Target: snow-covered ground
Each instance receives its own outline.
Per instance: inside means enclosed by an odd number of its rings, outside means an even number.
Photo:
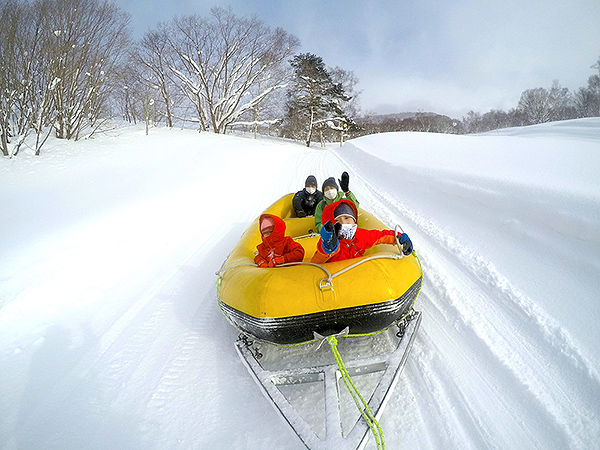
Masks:
[[[381,421],[388,449],[592,449],[600,446],[600,118],[497,131],[476,137],[417,133],[392,133],[359,138],[339,147],[309,149],[296,144],[156,128],[146,137],[142,127],[122,127],[83,142],[49,142],[40,158],[23,151],[16,159],[0,159],[0,449],[302,449],[303,445],[269,405],[237,357],[233,344],[237,335],[216,306],[216,272],[247,226],[262,210],[285,193],[299,190],[310,173],[320,180],[349,171],[351,188],[363,206],[391,226],[399,222],[411,237],[424,265],[425,283],[416,307],[423,312],[423,322],[409,359]]]

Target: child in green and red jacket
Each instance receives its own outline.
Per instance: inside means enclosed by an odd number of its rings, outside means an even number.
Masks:
[[[320,232],[323,225],[326,221],[322,221],[322,213],[327,206],[333,203],[344,198],[344,196],[355,204],[358,209],[359,203],[356,197],[349,189],[349,176],[348,172],[343,172],[341,178],[339,187],[334,177],[330,177],[325,180],[322,187],[323,199],[317,204],[314,215],[315,219],[315,227],[317,232]]]

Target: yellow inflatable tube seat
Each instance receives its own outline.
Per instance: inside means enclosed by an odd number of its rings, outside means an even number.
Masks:
[[[319,334],[336,333],[349,326],[351,334],[371,333],[385,329],[409,312],[419,292],[422,281],[421,267],[415,255],[403,256],[395,245],[378,245],[368,250],[363,257],[318,265],[311,264],[310,260],[315,251],[319,236],[314,233],[314,217],[296,218],[292,207],[292,193],[280,199],[263,212],[282,217],[286,224],[286,234],[292,237],[305,248],[304,263],[259,269],[253,262],[257,246],[261,241],[257,218],[250,225],[218,273],[218,300],[222,311],[234,326],[254,338],[280,344],[291,344],[313,340],[313,330]],[[387,229],[385,225],[370,213],[359,208],[358,226],[367,229]]]

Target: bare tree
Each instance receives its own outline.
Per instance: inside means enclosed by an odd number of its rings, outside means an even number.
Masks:
[[[115,98],[120,115],[123,119],[130,123],[136,124],[140,117],[137,102],[137,94],[140,89],[136,70],[131,67],[125,68],[124,75],[124,85],[115,94]]]
[[[571,119],[576,117],[575,110],[574,99],[568,88],[563,88],[560,84],[558,80],[554,80],[550,89],[549,94],[552,120],[562,120]]]
[[[160,24],[157,28],[146,33],[141,40],[132,56],[136,70],[138,80],[155,91],[160,102],[167,127],[173,128],[173,118],[174,94],[176,87],[173,77],[174,73],[168,68],[174,64],[173,60],[174,54],[169,35],[172,30],[166,25]]]
[[[598,108],[597,109],[597,116],[600,116],[600,55],[597,61],[592,67],[598,70],[598,74],[590,77],[588,81],[588,88],[593,94],[595,96]]]
[[[523,92],[517,106],[526,114],[529,124],[536,124],[548,122],[552,119],[551,105],[551,101],[549,93],[545,88],[539,87],[540,88],[529,89]]]
[[[0,147],[4,155],[15,155],[32,130],[36,133],[35,150],[37,155],[53,127],[58,137],[76,140],[84,126],[96,127],[107,106],[120,72],[120,59],[129,42],[128,16],[121,12],[111,3],[94,0],[36,0],[32,2],[12,0],[0,3],[0,92]]]
[[[588,85],[579,89],[574,96],[574,104],[577,116],[580,117],[595,117],[600,116],[600,58],[599,56],[598,61],[590,68],[597,69],[598,73],[590,76],[588,80]]]
[[[18,153],[19,149],[29,134],[35,117],[34,106],[35,96],[34,85],[39,37],[37,30],[40,24],[34,23],[31,10],[26,3],[15,0],[10,0],[0,4],[0,60],[0,148],[4,156],[12,156]]]
[[[587,87],[580,88],[575,94],[575,106],[578,117],[595,117],[600,116],[600,77],[594,75],[589,78]]]
[[[576,96],[576,100],[577,108],[583,117],[595,117],[600,116],[600,56],[598,60],[591,68],[596,69],[598,73],[589,77],[587,87],[583,88],[580,88]]]
[[[171,68],[180,80],[190,101],[195,105],[201,130],[210,128],[217,133],[224,133],[230,125],[249,111],[259,110],[261,104],[267,96],[286,85],[285,76],[281,77],[281,67],[299,45],[298,39],[281,29],[271,30],[255,17],[249,19],[236,17],[230,9],[213,8],[210,18],[206,19],[196,16],[190,16],[175,20],[174,24],[177,32],[171,40],[173,48],[178,57],[176,62]]]
[[[100,3],[96,0],[41,0],[48,8],[45,27],[46,36],[45,51],[48,55],[54,105],[57,113],[53,124],[57,138],[78,139],[83,128],[87,126],[95,129],[106,108],[108,100],[113,90],[119,86],[118,77],[126,50],[130,44],[128,24],[129,16],[119,10],[114,4],[107,2]]]
[[[285,92],[280,87],[286,86],[292,74],[291,67],[287,64],[277,63],[271,67],[270,71],[262,73],[250,89],[249,94],[249,98],[259,99],[236,119],[230,126],[250,127],[256,139],[259,129],[266,130],[273,128],[282,122],[285,112]],[[283,30],[278,28],[274,33],[274,39],[281,40],[281,44],[276,45],[286,45],[284,41],[288,39],[288,35]],[[262,95],[265,91],[269,91],[267,96]],[[264,60],[266,64],[269,64],[268,60]],[[275,86],[277,89],[270,89]]]
[[[518,107],[522,112],[526,114],[529,124],[537,124],[557,120],[569,119],[575,116],[574,110],[575,110],[573,98],[567,88],[562,88],[556,79],[549,90],[542,88],[529,89],[523,92],[519,101]]]

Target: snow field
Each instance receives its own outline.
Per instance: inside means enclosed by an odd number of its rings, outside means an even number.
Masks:
[[[80,143],[51,142],[40,159],[23,152],[14,160],[0,160],[0,283],[0,449],[158,448],[304,448],[263,397],[235,353],[233,342],[237,336],[216,305],[215,273],[252,220],[281,195],[300,189],[310,173],[320,181],[348,170],[351,188],[362,205],[392,228],[398,222],[412,239],[425,271],[425,283],[417,304],[424,318],[411,355],[381,421],[388,449],[459,449],[593,449],[600,434],[600,387],[598,338],[600,267],[600,120],[587,119],[496,132],[476,137],[400,133],[369,136],[323,150],[278,141],[256,140],[181,130],[154,129],[145,137],[142,127],[123,127]]]

